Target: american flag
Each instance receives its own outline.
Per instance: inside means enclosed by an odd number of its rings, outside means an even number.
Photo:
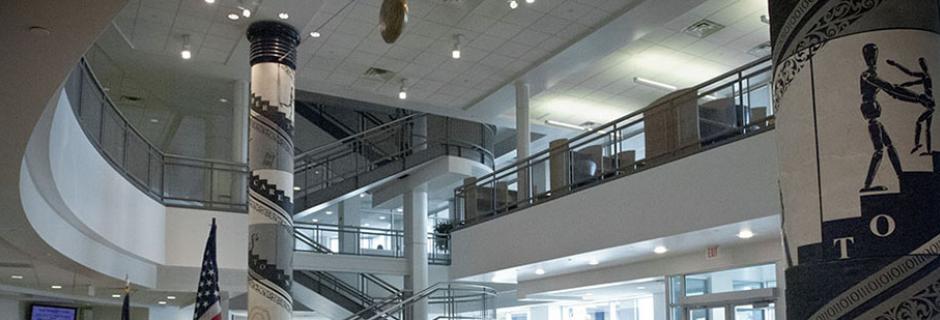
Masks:
[[[213,219],[209,237],[206,244],[199,282],[196,299],[194,315],[194,320],[221,320],[222,316],[222,311],[220,299],[220,294],[218,282],[218,271],[216,255],[216,228],[215,219]]]

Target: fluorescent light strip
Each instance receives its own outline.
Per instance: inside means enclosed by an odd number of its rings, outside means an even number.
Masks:
[[[639,77],[634,77],[634,83],[640,84],[659,89],[662,89],[670,91],[674,91],[678,89],[676,86],[663,83],[652,80]]]
[[[573,124],[557,121],[551,120],[547,120],[544,122],[548,125],[551,125],[559,127],[563,127],[565,128],[579,130],[586,131],[590,130],[589,128],[585,128],[585,127]]]

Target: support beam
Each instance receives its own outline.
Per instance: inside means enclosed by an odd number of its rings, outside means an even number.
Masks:
[[[251,24],[246,35],[251,43],[251,111],[249,131],[248,161],[250,170],[249,197],[249,237],[248,318],[253,319],[288,320],[292,318],[292,298],[291,294],[293,249],[293,171],[294,167],[293,154],[294,83],[296,54],[294,50],[299,43],[299,34],[292,26],[283,23],[270,21],[262,21]]]
[[[516,111],[515,115],[516,121],[516,159],[520,161],[529,157],[530,139],[531,135],[530,130],[529,93],[529,85],[522,81],[515,82],[516,104]],[[524,168],[525,163],[520,163],[517,187],[517,196],[521,199],[530,197],[529,189],[530,179],[529,168]]]
[[[934,102],[930,69],[940,69],[940,4],[935,0],[875,1],[808,1],[770,0],[770,14],[774,67],[774,106],[776,110],[785,254],[788,263],[785,277],[787,319],[940,319],[940,301],[927,298],[940,284],[940,155],[934,150],[930,140]]]
[[[427,235],[428,205],[427,185],[422,185],[403,194],[405,227],[405,253],[408,266],[408,273],[405,277],[405,290],[413,294],[428,288],[428,258],[426,250],[428,243]],[[428,299],[422,299],[414,303],[410,311],[411,317],[406,320],[428,320]]]

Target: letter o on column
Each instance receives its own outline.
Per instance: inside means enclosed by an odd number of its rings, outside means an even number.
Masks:
[[[896,225],[895,221],[890,215],[881,214],[874,217],[870,222],[870,229],[873,234],[877,236],[882,238],[887,237],[894,233],[896,229]],[[884,232],[881,232],[879,227],[880,223],[879,222],[880,220],[884,220],[888,229]]]

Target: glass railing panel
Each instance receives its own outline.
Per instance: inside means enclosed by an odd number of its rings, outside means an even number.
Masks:
[[[149,177],[148,182],[148,189],[155,194],[164,194],[163,190],[164,186],[163,180],[164,174],[164,163],[162,154],[160,154],[158,150],[151,149],[148,153],[149,161],[148,163],[149,167],[148,173]]]
[[[465,181],[464,185],[455,190],[457,226],[465,227],[607,181],[679,159],[748,135],[765,131],[773,127],[770,74],[771,70],[769,57],[749,64],[692,88],[680,90],[658,100],[656,104],[600,126],[569,140],[564,139],[553,141],[548,149],[487,175]]]
[[[150,147],[142,137],[132,134],[126,134],[124,145],[124,165],[130,178],[136,179],[138,183],[144,186],[150,185],[149,180],[151,175],[149,174],[150,166],[149,162],[151,158],[150,153]]]
[[[210,200],[208,191],[211,179],[211,171],[206,168],[202,162],[182,158],[166,157],[165,170],[165,198],[181,203],[194,202],[206,202]]]

